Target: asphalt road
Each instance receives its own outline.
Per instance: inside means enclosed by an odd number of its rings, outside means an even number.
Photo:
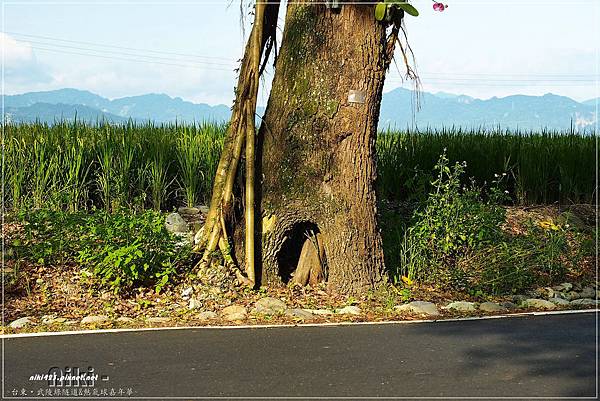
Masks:
[[[155,397],[162,399],[175,396],[190,399],[196,397],[351,397],[357,399],[368,397],[542,397],[596,397],[597,386],[596,313],[582,313],[471,321],[404,324],[233,329],[196,329],[109,333],[40,337],[4,338],[4,395],[23,399],[21,391],[33,398],[58,398],[55,391],[72,391],[72,387],[49,388],[46,381],[30,381],[30,375],[45,373],[52,367],[93,367],[99,378],[94,387],[99,396],[114,389],[116,396]],[[93,397],[92,387],[84,388],[89,391]]]

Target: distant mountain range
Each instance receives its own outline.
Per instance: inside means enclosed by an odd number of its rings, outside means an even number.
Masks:
[[[570,128],[572,123],[577,130],[590,129],[595,126],[597,120],[595,99],[580,103],[568,97],[551,94],[539,96],[514,95],[501,98],[495,97],[486,100],[476,99],[468,96],[443,93],[432,94],[428,93],[421,93],[419,111],[415,110],[413,92],[405,89],[396,89],[383,95],[379,123],[380,130],[390,127],[402,128],[415,125],[421,128],[431,127],[436,128],[452,126],[470,128],[484,127],[489,128],[499,127],[512,129],[537,130],[544,128],[565,130]]]
[[[140,121],[146,121],[150,120],[158,122],[178,121],[201,121],[205,120],[218,121],[229,120],[230,108],[224,105],[211,106],[206,104],[196,104],[177,98],[172,98],[163,94],[149,94],[110,100],[90,92],[74,89],[61,89],[56,91],[33,92],[17,95],[4,95],[5,113],[10,120],[19,122],[40,120],[50,122],[56,119],[74,119],[77,110],[77,118],[86,121],[104,118],[116,122],[125,121],[131,118]]]
[[[501,98],[494,97],[486,100],[477,99],[467,96],[439,92],[435,94],[421,93],[420,110],[416,109],[413,92],[401,87],[384,94],[381,107],[379,129],[412,127],[427,128],[438,128],[451,126],[468,128],[477,127],[537,130],[541,128],[558,129],[569,129],[572,123],[576,129],[589,129],[594,126],[598,117],[596,113],[596,98],[581,103],[567,97],[548,94],[541,96],[514,95]],[[226,121],[230,115],[230,106],[197,104],[162,94],[149,94],[110,100],[90,92],[74,89],[62,89],[53,91],[27,93],[18,95],[3,95],[5,107],[5,117],[8,121],[23,122],[39,120],[51,123],[60,119],[72,120],[76,117],[87,122],[105,119],[115,122],[131,120],[140,121],[171,122],[176,120],[181,122]]]

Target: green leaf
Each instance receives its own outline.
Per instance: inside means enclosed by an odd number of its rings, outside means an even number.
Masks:
[[[382,3],[377,3],[376,7],[375,8],[375,18],[377,21],[381,21],[384,20],[386,13],[387,8],[386,4]]]
[[[397,1],[396,6],[403,10],[407,13],[412,16],[417,17],[419,14],[418,10],[415,7],[408,3],[404,2],[398,2]]]

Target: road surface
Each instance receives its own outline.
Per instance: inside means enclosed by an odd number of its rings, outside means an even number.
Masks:
[[[30,381],[32,375],[47,373],[51,367],[79,369],[81,373],[92,367],[99,376],[93,387],[77,387],[79,397],[90,395],[135,397],[184,397],[190,399],[197,397],[352,397],[356,399],[367,397],[567,397],[596,397],[597,385],[596,314],[591,313],[517,317],[499,319],[403,324],[227,329],[192,329],[69,335],[38,337],[10,337],[4,339],[4,396],[19,398],[32,397],[36,399],[64,396],[67,389],[70,398],[74,387],[49,387],[48,381]]]

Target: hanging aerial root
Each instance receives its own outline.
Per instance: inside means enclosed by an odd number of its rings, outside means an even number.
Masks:
[[[255,159],[255,149],[256,137],[254,117],[256,113],[256,100],[258,92],[259,78],[275,42],[279,2],[257,2],[255,9],[255,19],[240,67],[235,101],[232,113],[231,121],[217,170],[210,207],[202,237],[193,251],[203,255],[197,269],[209,269],[215,260],[215,254],[220,250],[225,265],[234,271],[240,283],[253,286],[255,281],[254,229]],[[244,144],[246,144],[246,200],[245,209],[246,217],[245,256],[246,278],[237,266],[232,256],[225,221],[233,217],[233,187],[238,170]],[[261,59],[264,53],[265,60],[261,67]]]
[[[399,27],[394,24],[390,33],[387,38],[386,48],[385,55],[385,66],[387,70],[393,58],[395,47],[398,40]]]
[[[207,263],[211,254],[217,250],[222,227],[220,223],[219,218],[224,212],[230,210],[232,198],[234,182],[245,138],[244,134],[241,130],[242,124],[238,123],[232,127],[231,136],[233,137],[230,157],[223,170],[219,172],[219,178],[223,181],[219,188],[221,191],[220,196],[214,196],[211,204],[217,206],[211,207],[205,228],[203,239],[194,250],[199,253],[204,247],[202,261]]]
[[[255,215],[254,211],[255,207],[255,194],[254,190],[255,180],[255,130],[253,118],[255,108],[248,106],[247,111],[247,128],[246,151],[246,184],[245,199],[246,203],[245,212],[245,258],[246,274],[250,282],[255,283]]]
[[[418,75],[412,66],[408,59],[407,53],[410,53],[413,61],[413,65],[415,64],[414,55],[408,41],[406,33],[402,26],[402,31],[404,35],[406,42],[406,47],[397,37],[397,42],[401,51],[406,69],[406,76],[407,78],[416,82],[420,82]]]

